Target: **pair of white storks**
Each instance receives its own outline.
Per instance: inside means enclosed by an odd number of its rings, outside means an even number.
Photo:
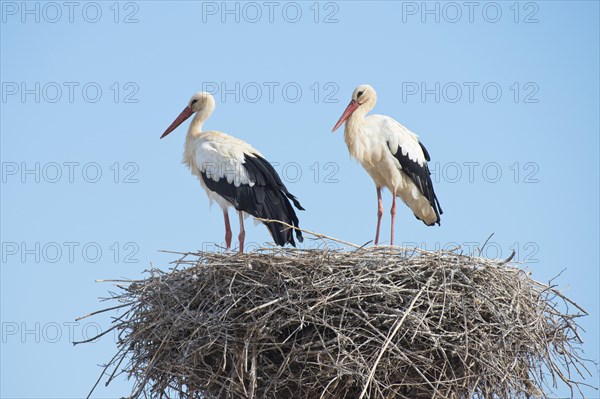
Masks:
[[[298,228],[299,222],[292,203],[299,211],[303,209],[296,197],[290,193],[273,167],[259,152],[246,142],[218,131],[202,131],[202,125],[215,109],[215,98],[208,92],[200,92],[193,95],[187,106],[163,134],[162,139],[192,115],[196,114],[189,127],[185,143],[184,162],[198,178],[210,200],[216,201],[223,211],[225,226],[225,241],[228,251],[231,246],[232,234],[228,213],[228,208],[233,207],[238,211],[240,227],[239,239],[239,251],[243,253],[245,234],[243,219],[247,215],[262,219],[276,220]],[[334,127],[333,132],[345,122],[344,138],[351,156],[359,161],[375,182],[378,201],[377,224],[375,245],[379,244],[379,233],[383,211],[381,189],[386,186],[392,194],[390,245],[394,243],[394,222],[396,211],[396,197],[400,197],[418,219],[429,225],[439,224],[442,211],[434,191],[427,162],[431,159],[426,149],[415,134],[393,119],[382,115],[366,115],[375,105],[377,98],[375,90],[370,85],[360,85],[354,91],[350,103]],[[288,243],[295,247],[294,233],[298,241],[303,242],[302,232],[276,222],[263,222],[278,245],[283,246]]]

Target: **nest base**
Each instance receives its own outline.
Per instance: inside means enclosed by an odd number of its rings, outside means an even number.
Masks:
[[[116,370],[126,358],[125,371],[136,381],[132,397],[201,399],[242,398],[352,399],[373,398],[523,398],[543,396],[548,380],[554,386],[558,380],[575,389],[570,373],[581,369],[576,319],[585,313],[555,289],[532,280],[526,272],[510,264],[445,251],[408,253],[379,247],[351,252],[285,250],[233,255],[210,253],[186,254],[168,274],[154,269],[148,279],[123,286],[123,292],[115,297],[130,308],[114,322],[120,333],[119,351],[111,363]],[[578,313],[568,313],[574,306]]]

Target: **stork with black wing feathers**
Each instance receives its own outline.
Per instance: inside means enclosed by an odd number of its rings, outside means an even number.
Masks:
[[[379,244],[379,234],[383,210],[381,191],[382,187],[387,187],[393,195],[391,211],[391,233],[390,246],[394,241],[394,223],[396,212],[396,197],[400,197],[405,204],[411,209],[416,217],[427,225],[440,224],[440,215],[443,213],[433,187],[427,162],[430,161],[429,153],[415,134],[392,118],[382,115],[366,115],[375,105],[377,98],[375,90],[370,85],[360,85],[353,92],[351,101],[333,129],[334,132],[345,122],[344,138],[351,156],[359,161],[375,182],[378,201],[377,224],[375,245]]]
[[[215,101],[213,96],[206,92],[198,92],[192,96],[187,106],[166,130],[161,137],[165,137],[192,115],[196,114],[191,123],[186,137],[183,161],[197,178],[211,200],[215,201],[223,210],[226,234],[225,241],[227,249],[231,248],[232,233],[229,219],[228,210],[231,206],[238,211],[240,227],[239,239],[239,252],[243,253],[245,240],[244,215],[251,215],[258,218],[282,221],[295,227],[299,225],[298,218],[291,203],[299,210],[304,210],[294,195],[290,193],[273,167],[259,152],[246,142],[218,131],[203,131],[202,126],[215,109]],[[264,222],[275,242],[282,247],[288,243],[295,247],[293,231],[276,222]],[[303,237],[301,231],[295,229],[296,239],[302,243]]]

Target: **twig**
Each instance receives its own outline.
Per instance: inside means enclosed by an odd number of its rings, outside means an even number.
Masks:
[[[325,239],[336,242],[353,247],[359,249],[363,247],[349,242],[338,239],[319,233],[299,228],[282,221],[271,219],[255,218],[255,219],[264,223],[278,223],[283,225],[289,228],[294,229],[321,239]]]
[[[378,365],[383,355],[386,351],[388,347],[392,340],[399,330],[408,315],[412,310],[416,302],[420,297],[428,286],[429,282],[425,285],[424,285],[411,302],[408,308],[404,313],[397,323],[393,330],[389,335],[384,343],[374,364],[370,372],[366,382],[360,395],[358,399],[362,399],[365,395],[368,388],[372,380]]]
[[[133,302],[129,302],[124,304],[123,304],[112,307],[105,309],[92,312],[83,316],[77,317],[74,321],[79,321],[88,317],[98,314],[117,309],[128,306],[132,306]]]
[[[256,311],[272,305],[282,300],[282,298],[278,298],[263,304],[252,309],[246,311],[245,314],[249,314],[254,312]]]
[[[491,233],[487,239],[485,241],[481,247],[478,252],[478,256],[481,256],[483,250],[487,244],[490,239],[491,239],[494,234],[495,233]]]

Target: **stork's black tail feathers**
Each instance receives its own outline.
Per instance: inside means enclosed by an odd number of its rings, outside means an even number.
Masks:
[[[290,193],[271,164],[258,154],[245,154],[245,159],[242,165],[246,170],[248,176],[253,185],[243,184],[236,186],[223,178],[216,181],[202,173],[203,180],[207,187],[232,203],[237,210],[245,212],[255,217],[263,219],[279,220],[295,227],[299,227],[299,221],[291,202],[300,210],[304,210],[295,196]],[[273,222],[264,223],[278,245],[283,246],[288,243],[295,247],[294,232],[298,241],[303,242],[302,231],[289,228],[279,223]]]
[[[253,157],[246,154],[244,165],[251,180],[256,183],[253,187],[254,199],[250,201],[254,212],[247,212],[259,218],[277,220],[287,223],[295,227],[299,227],[299,220],[293,207],[289,200],[291,200],[296,208],[300,210],[304,210],[296,197],[289,192],[279,176],[270,163],[260,156],[255,154]],[[264,223],[269,230],[273,238],[278,245],[283,246],[288,243],[295,247],[295,243],[292,230],[294,230],[298,241],[303,242],[302,231],[289,228],[279,223],[270,222]]]

